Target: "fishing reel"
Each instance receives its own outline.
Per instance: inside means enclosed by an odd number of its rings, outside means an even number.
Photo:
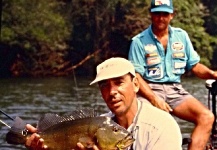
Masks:
[[[14,119],[13,126],[11,126],[9,131],[6,135],[6,139],[7,143],[12,144],[26,143],[25,142],[26,140],[27,139],[22,137],[27,137],[28,133],[28,130],[24,127],[26,127],[26,123],[19,117],[17,117]]]
[[[210,90],[209,91],[211,92],[211,95],[216,96],[217,94],[217,81],[212,79],[208,79],[210,80],[206,80],[206,88]]]
[[[211,109],[215,117],[215,120],[212,127],[212,131],[210,139],[210,149],[208,150],[213,150],[217,149],[217,134],[216,119],[217,114],[216,113],[216,103],[217,87],[217,81],[215,80],[207,80],[206,83],[206,87],[209,91],[208,96],[208,108]],[[210,103],[210,101],[211,97],[212,98],[211,102],[213,103]],[[211,107],[212,105],[212,109]]]

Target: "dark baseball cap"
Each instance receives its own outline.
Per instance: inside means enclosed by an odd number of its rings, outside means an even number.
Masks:
[[[153,12],[164,12],[173,13],[173,5],[172,0],[152,0],[151,3],[151,7],[150,11]]]

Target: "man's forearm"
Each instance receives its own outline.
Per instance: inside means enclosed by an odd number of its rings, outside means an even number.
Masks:
[[[192,68],[192,72],[198,77],[202,79],[217,79],[217,75],[216,75],[217,73],[214,71],[210,69],[204,65],[200,63],[198,63]]]

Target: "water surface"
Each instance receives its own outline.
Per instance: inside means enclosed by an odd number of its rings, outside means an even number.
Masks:
[[[41,115],[48,112],[62,114],[78,108],[95,108],[98,114],[100,114],[108,111],[108,109],[103,101],[96,85],[88,86],[92,78],[85,78],[77,77],[75,81],[74,78],[60,78],[20,78],[0,79],[1,90],[0,91],[0,109],[2,110],[14,118],[14,117],[19,116],[28,123],[35,124]],[[205,81],[194,78],[184,78],[183,81],[183,86],[191,93],[203,103],[207,106],[207,97],[208,92],[205,86]],[[8,128],[2,124],[0,124],[0,150],[21,150],[26,148],[24,146],[7,144],[5,141],[5,135],[8,131]],[[181,128],[183,136],[188,136],[192,130],[193,126],[191,123],[175,118],[178,122]],[[11,125],[12,121],[5,116],[0,113],[0,119]]]

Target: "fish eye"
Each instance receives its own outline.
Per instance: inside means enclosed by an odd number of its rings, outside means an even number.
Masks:
[[[113,131],[116,132],[120,131],[119,130],[118,127],[113,127]]]

